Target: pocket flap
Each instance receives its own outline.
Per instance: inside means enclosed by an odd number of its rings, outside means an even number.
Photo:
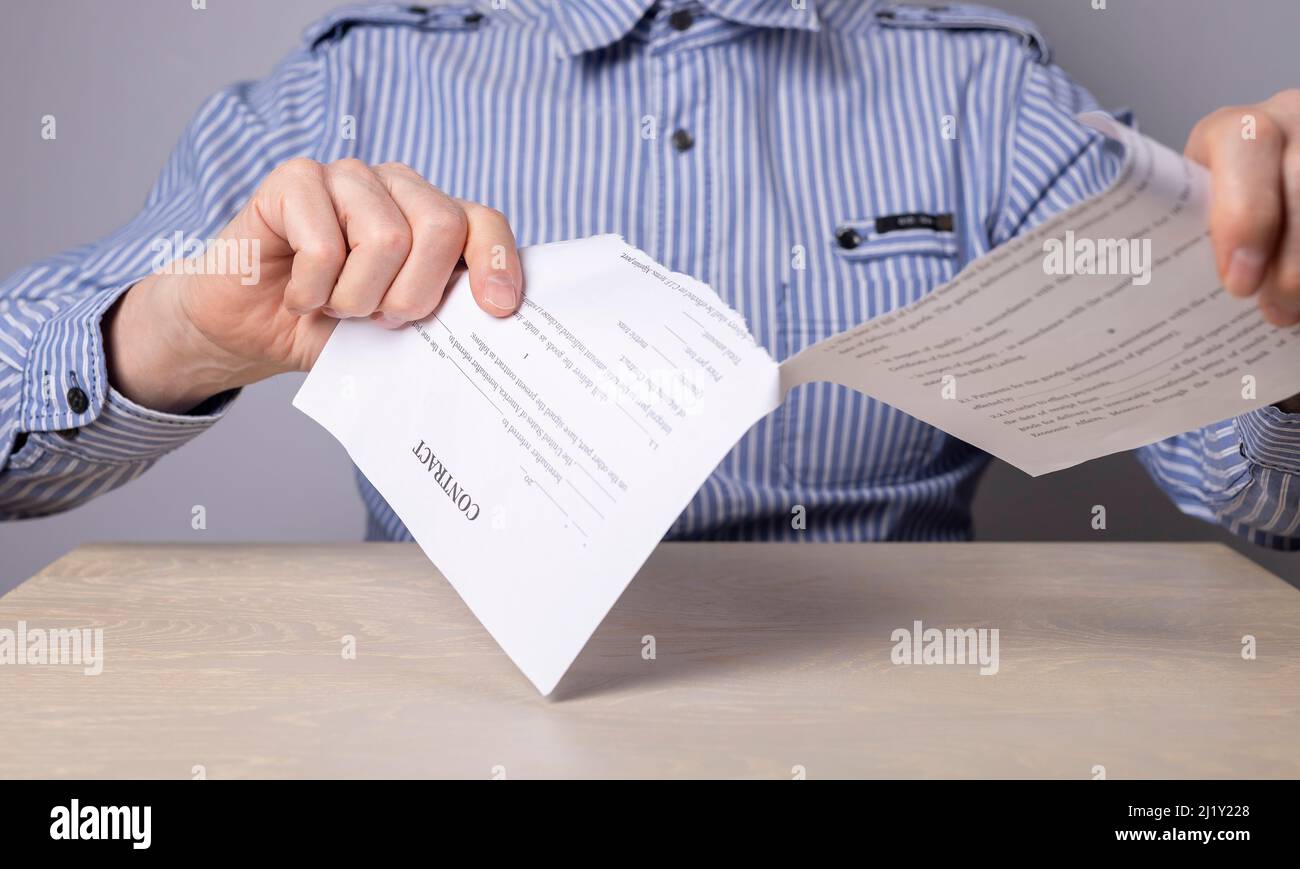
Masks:
[[[898,255],[927,255],[951,257],[959,254],[958,239],[952,229],[938,229],[926,227],[880,230],[878,220],[873,217],[841,221],[836,227],[834,245],[837,255],[854,260],[865,260]]]

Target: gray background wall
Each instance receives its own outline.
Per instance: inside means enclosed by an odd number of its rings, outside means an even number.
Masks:
[[[193,11],[188,0],[27,0],[7,0],[0,43],[0,201],[0,274],[55,251],[98,237],[134,214],[189,116],[206,96],[235,79],[261,77],[289,49],[305,25],[336,4],[336,0],[208,0],[207,10]],[[360,539],[364,520],[346,456],[331,438],[288,403],[301,378],[287,377],[248,388],[226,421],[127,486],[63,516],[0,524],[0,594],[80,542],[113,540],[330,541]],[[985,0],[989,4],[1037,21],[1056,51],[1056,58],[1109,107],[1132,107],[1148,133],[1179,148],[1196,119],[1219,105],[1258,101],[1287,86],[1300,86],[1294,39],[1300,31],[1300,2],[1281,0],[1109,0],[1106,11],[1092,10],[1090,0]],[[976,501],[977,535],[984,540],[1223,540],[1299,586],[1300,557],[1259,550],[1177,512],[1129,456],[1115,456],[1035,481],[1001,464],[986,475]],[[1088,525],[1094,503],[1108,506],[1109,529],[1098,533]],[[57,116],[58,140],[44,142],[38,135],[41,116]],[[207,507],[208,530],[190,530],[191,507]]]

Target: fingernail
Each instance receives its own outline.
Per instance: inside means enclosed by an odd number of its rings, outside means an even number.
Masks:
[[[508,274],[494,273],[487,278],[485,285],[485,298],[488,303],[503,310],[512,311],[517,307],[519,294],[513,279]]]
[[[394,330],[404,327],[408,322],[400,318],[392,317],[384,313],[380,318],[380,324],[385,328]]]
[[[343,319],[344,317],[331,307],[325,306],[320,309],[325,315],[338,319]]]
[[[1259,286],[1263,278],[1266,256],[1258,250],[1247,248],[1239,248],[1232,253],[1225,281],[1225,290],[1233,296],[1244,297],[1251,295]]]

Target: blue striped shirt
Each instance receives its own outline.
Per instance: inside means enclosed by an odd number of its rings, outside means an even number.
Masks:
[[[863,0],[511,0],[505,5],[361,6],[342,9],[308,29],[301,47],[262,82],[232,86],[203,104],[137,216],[109,237],[23,268],[0,285],[0,516],[23,517],[66,509],[128,481],[218,420],[232,396],[220,396],[186,416],[137,407],[107,383],[99,321],[105,310],[151,267],[156,238],[216,236],[271,168],[291,157],[405,162],[448,193],[490,205],[508,214],[521,245],[616,232],[673,269],[701,277],[747,318],[756,337],[778,360],[861,321],[906,304],[954,276],[964,263],[1105,186],[1117,170],[1117,154],[1072,117],[1095,106],[1091,97],[1052,63],[1045,41],[1027,22],[969,5],[934,10]],[[988,456],[890,407],[838,386],[814,383],[795,390],[726,456],[670,532],[684,539],[953,540],[971,536],[970,499]],[[1300,418],[1268,407],[1142,449],[1140,461],[1183,511],[1269,546],[1292,548],[1299,522]],[[363,478],[371,539],[410,539],[404,526]],[[952,215],[951,226],[898,234],[874,231],[876,217],[913,213]],[[801,506],[807,528],[791,519]]]

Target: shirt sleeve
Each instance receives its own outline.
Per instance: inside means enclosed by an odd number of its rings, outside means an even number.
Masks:
[[[1300,549],[1297,535],[1300,513],[1300,416],[1269,406],[1137,449],[1138,460],[1183,513],[1218,524],[1257,544],[1280,549]],[[997,245],[1073,205],[1102,192],[1119,173],[1123,158],[1116,145],[1074,121],[1075,113],[1099,109],[1092,97],[1054,65],[1030,63],[1011,122],[1009,169],[1002,208],[991,241]],[[1127,112],[1115,116],[1128,123]]]
[[[295,156],[315,156],[322,145],[327,94],[325,60],[319,53],[304,48],[288,58],[265,80],[232,86],[207,100],[187,127],[140,212],[124,226],[99,241],[52,256],[17,271],[0,283],[0,520],[65,510],[137,477],[163,455],[198,435],[219,420],[233,394],[215,397],[186,415],[160,413],[134,404],[111,388],[107,380],[100,320],[121,294],[150,272],[169,241],[215,238],[273,166]]]

